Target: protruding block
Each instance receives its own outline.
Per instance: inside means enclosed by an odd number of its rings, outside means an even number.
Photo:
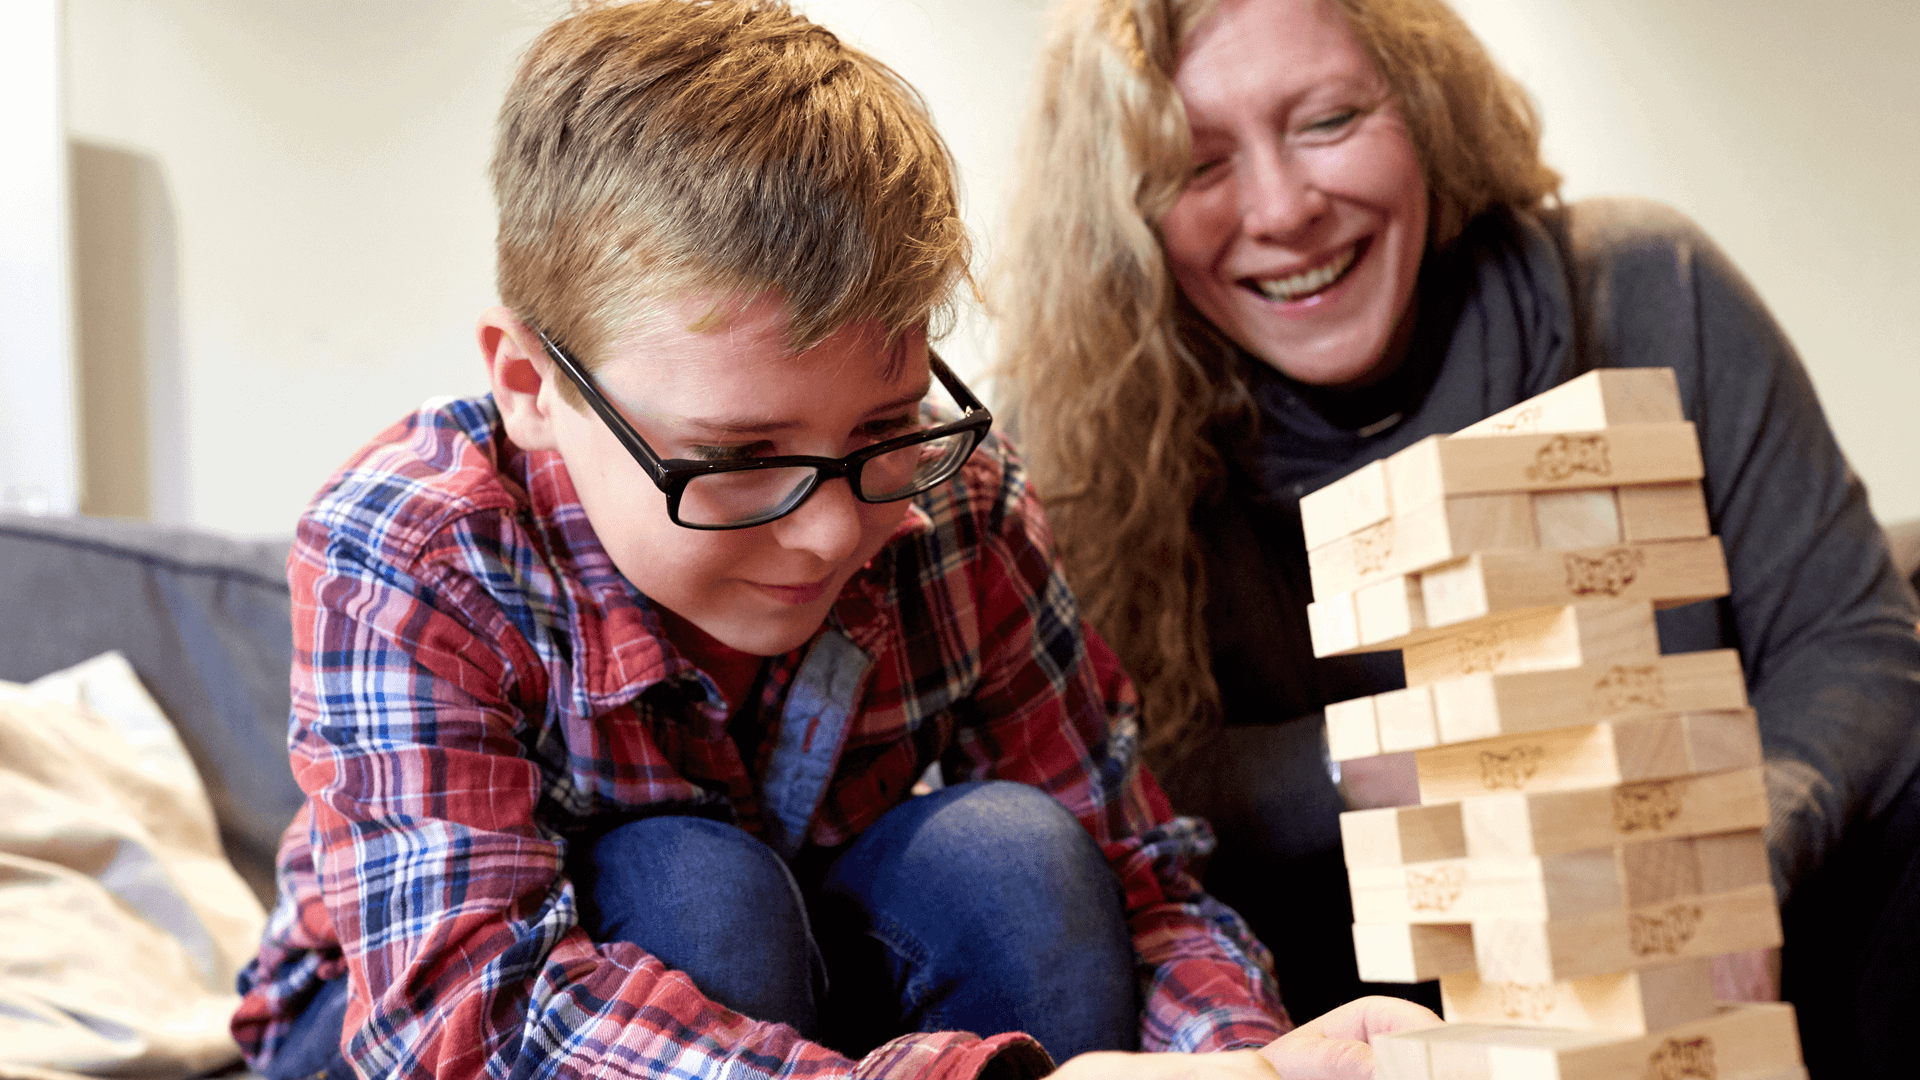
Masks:
[[[1455,743],[1603,721],[1671,713],[1742,709],[1748,704],[1737,651],[1731,649],[1661,656],[1644,653],[1634,660],[1592,663],[1572,668],[1463,675],[1432,682],[1436,717],[1444,743]]]
[[[1471,970],[1440,975],[1444,1015],[1450,1021],[1619,1032],[1625,1034],[1642,1034],[1713,1016],[1716,1011],[1708,960],[1693,960],[1556,982],[1527,983],[1486,979]]]
[[[1334,482],[1301,498],[1300,505],[1306,546],[1310,551],[1356,531],[1386,520],[1392,514],[1385,463],[1378,460],[1363,466]]]
[[[1359,978],[1363,981],[1406,983],[1430,981],[1444,974],[1473,971],[1476,963],[1471,924],[1421,924],[1387,923],[1383,924],[1354,924],[1353,931]]]
[[[1333,595],[1310,603],[1307,608],[1310,639],[1314,655],[1320,657],[1355,651],[1361,648],[1358,612],[1355,595],[1350,591]]]
[[[1426,625],[1437,629],[1504,612],[1562,605],[1589,599],[1643,599],[1665,607],[1728,595],[1729,585],[1724,557],[1718,538],[1708,537],[1557,552],[1485,552],[1423,572],[1419,579]]]
[[[1391,753],[1437,746],[1440,741],[1430,687],[1414,686],[1399,690],[1387,692],[1374,696],[1381,752]]]
[[[1694,425],[1684,422],[1625,425],[1590,431],[1463,438],[1434,437],[1418,442],[1387,459],[1389,502],[1395,514],[1405,515],[1415,508],[1449,496],[1507,491],[1542,491],[1701,479],[1703,471]]]
[[[1767,805],[1761,769],[1755,768],[1568,791],[1486,795],[1460,802],[1468,852],[1475,858],[1499,858],[1572,852],[1612,845],[1760,828],[1767,820]]]
[[[1344,761],[1382,754],[1373,696],[1328,704],[1324,710],[1329,757],[1335,761]]]
[[[1584,431],[1626,424],[1674,422],[1684,420],[1674,374],[1668,367],[1593,370],[1460,430],[1452,438],[1468,438],[1492,435]]]
[[[1623,541],[1620,516],[1612,487],[1532,493],[1529,499],[1539,548],[1549,550],[1572,549],[1617,545]]]
[[[1504,791],[1562,791],[1761,765],[1761,749],[1755,717],[1750,708],[1702,713],[1670,714],[1641,719],[1562,728],[1420,750],[1415,757],[1423,803],[1449,802]]]
[[[1317,655],[1413,648],[1464,633],[1476,632],[1521,616],[1585,601],[1646,600],[1660,608],[1727,595],[1729,580],[1718,537],[1558,552],[1484,552],[1416,574],[1394,577],[1308,606]],[[1331,633],[1327,627],[1343,623],[1347,606],[1353,610],[1352,633]]]
[[[1771,1080],[1794,1076],[1801,1066],[1797,1026],[1792,1006],[1784,1003],[1721,1004],[1714,1015],[1644,1035],[1543,1028],[1517,1028],[1475,1024],[1453,1024],[1374,1037],[1378,1080],[1708,1080]],[[1410,1043],[1426,1049],[1424,1058]]]
[[[1709,958],[1720,954],[1779,946],[1782,940],[1778,907],[1770,884],[1760,884],[1730,891],[1672,898],[1634,908],[1557,921],[1494,918],[1475,921],[1471,938],[1475,954],[1474,968],[1487,980],[1526,983],[1546,983],[1622,971],[1654,963]]]
[[[1602,664],[1646,664],[1659,659],[1659,642],[1652,604],[1645,600],[1586,600],[1551,609],[1532,609],[1438,634],[1427,640],[1407,645],[1402,653],[1407,684],[1416,685],[1478,673],[1509,673],[1554,670]]]
[[[1709,517],[1700,481],[1680,481],[1671,483],[1622,487],[1618,489],[1616,497],[1623,541],[1639,542],[1707,536],[1711,533]]]
[[[1339,815],[1345,861],[1349,867],[1384,866],[1462,858],[1467,853],[1458,804],[1437,804],[1348,811]]]
[[[1307,558],[1315,597],[1346,591],[1391,576],[1413,572],[1481,550],[1530,549],[1536,547],[1533,500],[1526,492],[1458,496],[1438,501],[1366,527],[1310,551]],[[1618,536],[1594,543],[1616,543]]]

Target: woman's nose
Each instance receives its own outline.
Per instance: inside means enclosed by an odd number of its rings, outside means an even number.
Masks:
[[[1239,195],[1243,231],[1250,237],[1283,241],[1295,238],[1325,215],[1329,204],[1326,194],[1314,182],[1310,172],[1299,159],[1282,148],[1272,148],[1251,155],[1240,176]]]

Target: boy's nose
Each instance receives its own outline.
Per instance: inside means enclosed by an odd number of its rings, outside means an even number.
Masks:
[[[862,532],[860,506],[846,478],[835,478],[824,481],[798,509],[770,525],[782,547],[810,552],[826,562],[839,563],[859,546]]]

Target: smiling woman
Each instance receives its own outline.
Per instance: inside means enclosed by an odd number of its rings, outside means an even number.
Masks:
[[[1071,583],[1142,689],[1145,745],[1178,810],[1210,818],[1220,838],[1205,885],[1241,912],[1273,951],[1290,1011],[1303,1018],[1364,991],[1355,974],[1337,817],[1350,800],[1411,798],[1409,778],[1330,776],[1322,733],[1325,706],[1402,686],[1396,654],[1314,660],[1304,610],[1311,599],[1300,496],[1435,433],[1452,432],[1596,367],[1672,367],[1686,414],[1701,433],[1708,512],[1726,550],[1732,597],[1661,613],[1660,642],[1670,653],[1739,647],[1768,757],[1769,855],[1788,923],[1787,990],[1800,1005],[1809,1065],[1848,1069],[1867,1047],[1895,1046],[1902,978],[1859,957],[1897,955],[1903,971],[1920,965],[1920,942],[1900,874],[1917,881],[1920,655],[1914,608],[1794,351],[1737,270],[1695,226],[1666,207],[1622,198],[1560,205],[1531,104],[1441,0],[1066,0],[1041,66],[1000,292],[1005,402],[1057,531]],[[1842,947],[1829,947],[1831,926],[1859,927]],[[1872,888],[1850,886],[1862,865],[1878,867]]]
[[[1193,176],[1159,223],[1171,272],[1186,300],[1243,349],[1304,384],[1334,386],[1379,381],[1405,353],[1412,297],[1427,235],[1428,197],[1421,166],[1396,100],[1346,22],[1330,10],[1290,5],[1229,3],[1184,39],[1173,80],[1184,106],[1192,139]]]

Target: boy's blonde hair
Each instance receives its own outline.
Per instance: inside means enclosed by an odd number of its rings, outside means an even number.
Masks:
[[[502,301],[522,319],[568,345],[590,369],[602,362],[627,329],[666,300],[699,294],[715,297],[717,319],[740,297],[772,290],[788,305],[791,346],[805,349],[854,319],[877,319],[892,335],[944,316],[956,282],[967,276],[967,240],[959,215],[951,159],[919,96],[891,70],[774,0],[643,0],[629,4],[591,4],[546,29],[526,52],[501,111],[491,175],[499,214],[497,282]]]
[[[1053,524],[1071,582],[1089,618],[1139,684],[1147,754],[1163,764],[1220,715],[1204,613],[1208,592],[1192,511],[1224,474],[1215,439],[1253,410],[1229,342],[1183,299],[1167,267],[1156,224],[1180,196],[1192,166],[1186,112],[1172,81],[1184,39],[1222,0],[1063,0],[1040,64],[996,300],[1002,356],[999,386]],[[1524,91],[1497,68],[1463,22],[1440,0],[1325,0],[1344,18],[1389,86],[1418,153],[1432,204],[1429,246],[1448,246],[1474,216],[1496,205],[1531,211],[1557,189],[1558,176],[1539,159],[1539,122]]]

